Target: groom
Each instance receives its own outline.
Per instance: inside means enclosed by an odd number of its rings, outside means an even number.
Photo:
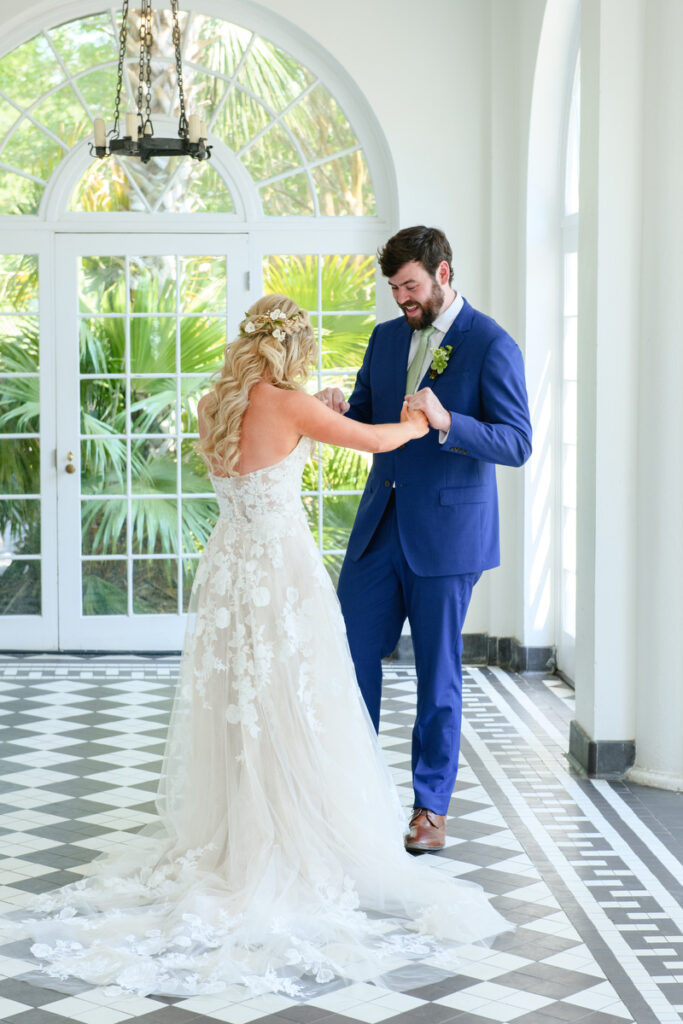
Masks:
[[[395,649],[406,617],[410,623],[417,675],[417,713],[412,736],[414,811],[405,843],[410,851],[438,850],[444,846],[446,815],[458,768],[462,706],[461,633],[472,591],[483,570],[499,565],[499,532],[495,464],[521,467],[531,454],[531,430],[522,357],[516,343],[496,322],[476,310],[452,288],[452,249],[441,230],[419,226],[398,231],[378,254],[380,267],[403,314],[374,328],[348,404],[339,389],[326,389],[318,397],[337,410],[365,423],[397,421],[405,394],[411,407],[423,410],[432,428],[426,436],[392,452],[376,454],[355,521],[339,581],[338,592],[360,688],[374,724],[379,727],[382,676],[381,659]]]

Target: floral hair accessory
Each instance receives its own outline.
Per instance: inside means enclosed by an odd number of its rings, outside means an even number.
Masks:
[[[299,326],[298,320],[304,315],[299,311],[288,317],[277,307],[276,309],[267,313],[254,316],[244,315],[248,318],[242,323],[241,328],[245,334],[249,334],[266,329],[277,341],[284,341],[287,334],[297,330]]]

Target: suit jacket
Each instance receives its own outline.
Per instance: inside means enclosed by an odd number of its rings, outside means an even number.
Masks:
[[[417,575],[428,576],[477,572],[499,565],[499,526],[495,464],[521,467],[531,454],[531,428],[522,357],[516,342],[492,319],[477,311],[466,302],[444,337],[441,346],[453,346],[445,371],[432,380],[427,372],[419,387],[430,386],[453,419],[443,445],[436,429],[394,451],[375,455],[348,545],[347,558],[360,559],[377,527],[394,488],[400,541],[409,566]],[[412,331],[403,316],[376,326],[372,334],[350,400],[348,416],[368,423],[397,422],[405,392],[407,362]]]

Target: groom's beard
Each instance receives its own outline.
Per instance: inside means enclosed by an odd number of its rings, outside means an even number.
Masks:
[[[403,311],[407,322],[412,330],[421,330],[433,324],[442,309],[445,299],[444,291],[436,280],[434,280],[430,297],[426,304],[416,303],[414,299],[409,303],[400,306]],[[410,315],[406,313],[406,305],[418,305],[419,309],[418,313]]]

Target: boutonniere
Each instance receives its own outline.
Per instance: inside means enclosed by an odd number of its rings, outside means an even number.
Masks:
[[[434,379],[446,369],[452,350],[452,346],[448,345],[434,349],[432,354],[433,356],[429,373],[430,378]]]

